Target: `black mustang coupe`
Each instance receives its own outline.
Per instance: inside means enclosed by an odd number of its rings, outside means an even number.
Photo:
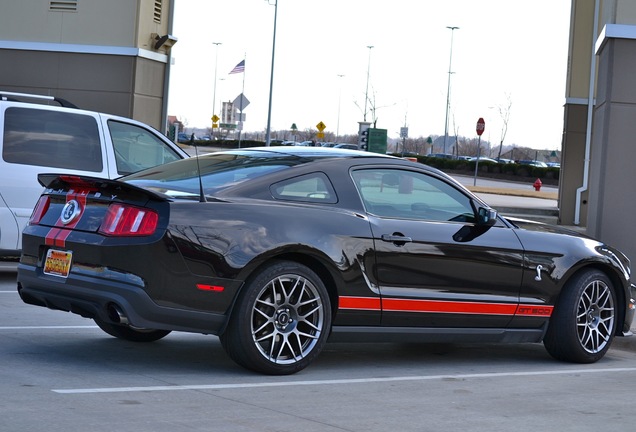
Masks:
[[[266,374],[290,374],[301,370],[317,358],[327,340],[340,341],[501,342],[542,342],[550,355],[562,361],[592,363],[604,357],[615,336],[628,336],[635,309],[629,261],[622,253],[601,242],[554,226],[505,218],[444,173],[413,161],[366,152],[314,147],[266,147],[212,153],[153,168],[115,180],[56,174],[39,175],[44,191],[23,234],[23,251],[18,267],[18,292],[25,303],[71,312],[94,320],[103,331],[117,338],[144,342],[158,340],[174,330],[218,335],[227,354],[243,367]]]

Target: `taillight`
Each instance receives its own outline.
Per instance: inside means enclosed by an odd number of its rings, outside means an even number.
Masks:
[[[105,235],[112,236],[145,236],[153,234],[157,228],[158,218],[158,214],[154,211],[149,209],[120,204],[111,204],[100,227],[99,232]]]
[[[42,218],[47,211],[50,205],[50,197],[43,194],[39,199],[29,220],[29,225],[35,225],[39,224]]]

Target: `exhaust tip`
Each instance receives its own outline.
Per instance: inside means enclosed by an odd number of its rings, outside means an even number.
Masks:
[[[127,317],[119,306],[111,303],[107,309],[109,319],[114,323],[128,325],[129,322]]]

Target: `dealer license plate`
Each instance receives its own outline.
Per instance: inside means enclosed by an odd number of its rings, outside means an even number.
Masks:
[[[52,249],[48,249],[43,270],[45,274],[63,277],[67,277],[70,271],[72,259],[72,251],[63,251]]]

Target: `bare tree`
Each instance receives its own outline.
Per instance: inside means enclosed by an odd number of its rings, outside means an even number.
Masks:
[[[410,153],[424,155],[428,154],[428,148],[427,139],[421,137],[416,138],[403,138],[400,142],[400,144],[396,146],[396,149],[401,149],[397,152]]]
[[[458,127],[455,121],[455,117],[454,112],[452,116],[453,122],[452,120],[453,126],[453,130],[455,137],[455,144],[451,153],[455,155],[456,157],[459,156],[459,144],[458,140],[459,132],[459,125]]]
[[[382,106],[377,106],[375,92],[372,87],[371,94],[367,94],[367,101],[369,106],[369,110],[371,114],[371,123],[373,123],[373,127],[375,128],[377,124],[378,119],[377,115],[377,111],[380,109],[396,105],[396,103],[391,104]],[[363,108],[359,105],[357,101],[354,101],[354,103],[360,110],[363,115],[365,114]]]
[[[500,141],[498,156],[499,160],[501,157],[502,149],[504,140],[507,133],[508,126],[511,108],[512,103],[511,96],[508,92],[506,95],[506,104],[500,105],[497,107],[502,123]]]

